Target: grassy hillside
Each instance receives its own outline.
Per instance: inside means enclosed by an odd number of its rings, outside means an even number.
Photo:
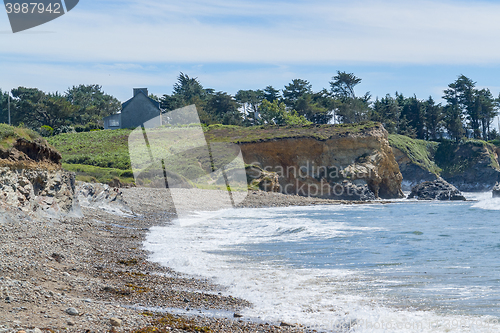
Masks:
[[[415,164],[430,172],[447,178],[448,177],[460,176],[464,174],[477,172],[477,170],[488,170],[488,168],[500,170],[500,166],[496,157],[496,152],[499,148],[493,144],[485,141],[472,139],[465,140],[459,143],[450,141],[434,142],[414,139],[400,135],[389,135],[389,141],[392,147],[397,148],[407,155],[410,160]]]
[[[436,142],[413,139],[404,135],[390,134],[388,138],[391,146],[400,150],[407,155],[410,160],[415,164],[434,174],[438,175],[441,171],[440,167],[438,167],[434,161],[434,157],[439,144]]]
[[[41,136],[37,133],[29,129],[17,127],[10,126],[6,124],[0,124],[0,149],[6,151],[12,148],[17,139],[23,138],[31,142],[36,139],[41,139]]]
[[[211,152],[220,158],[212,165],[205,147],[199,148],[200,144],[199,138],[193,138],[196,133],[191,126],[161,129],[149,131],[149,142],[154,156],[163,155],[173,167],[170,171],[190,179],[205,175],[209,171],[234,159],[234,153],[226,144],[233,143],[253,142],[283,138],[313,137],[319,140],[325,140],[333,136],[351,133],[358,133],[378,125],[372,121],[360,124],[346,125],[310,125],[297,127],[289,126],[280,127],[272,126],[245,127],[214,125],[204,128],[204,139],[211,143]],[[129,151],[128,142],[131,130],[109,130],[80,133],[62,134],[49,138],[48,142],[61,152],[63,157],[62,162],[65,169],[76,172],[78,180],[108,182],[118,179],[126,184],[133,181],[132,169],[130,155],[135,163],[135,168],[143,169],[149,164],[149,156],[142,151]],[[143,140],[141,133],[137,133],[139,141]]]
[[[443,176],[454,176],[462,173],[469,169],[481,161],[485,161],[489,167],[500,170],[500,167],[498,161],[495,157],[496,146],[483,140],[470,139],[461,143],[457,143],[447,141],[440,143],[436,151],[435,163],[441,167]]]

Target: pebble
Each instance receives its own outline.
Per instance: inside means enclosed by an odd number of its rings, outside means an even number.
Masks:
[[[122,325],[122,320],[121,320],[117,318],[111,318],[110,320],[110,324],[113,326],[118,327]]]
[[[79,314],[78,310],[75,310],[77,309],[71,307],[71,308],[66,309],[65,312],[69,315],[75,316]]]

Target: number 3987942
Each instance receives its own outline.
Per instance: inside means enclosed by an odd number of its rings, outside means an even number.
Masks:
[[[16,14],[23,13],[21,14],[36,13],[42,14],[45,13],[61,14],[61,7],[60,3],[53,3],[55,4],[50,3],[46,5],[43,3],[5,3],[7,14],[15,13]]]

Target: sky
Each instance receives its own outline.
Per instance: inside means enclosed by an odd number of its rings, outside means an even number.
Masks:
[[[19,86],[36,87],[47,92],[63,92],[75,84],[101,84],[104,91],[124,101],[131,97],[133,87],[148,87],[150,92],[159,95],[170,93],[180,71],[199,80],[204,87],[233,94],[242,89],[261,89],[269,85],[281,89],[293,79],[299,78],[311,81],[314,92],[328,87],[337,70],[352,73],[363,80],[355,89],[359,96],[369,91],[374,98],[397,92],[424,99],[430,96],[441,102],[442,91],[462,73],[477,82],[478,88],[489,88],[496,97],[500,91],[500,45],[498,41],[500,29],[500,3],[495,1],[354,0],[350,1],[325,0],[289,1],[261,0],[215,0],[211,1],[129,0],[82,0],[72,11],[53,21],[26,31],[12,34],[6,12],[0,13],[0,88],[5,91]]]

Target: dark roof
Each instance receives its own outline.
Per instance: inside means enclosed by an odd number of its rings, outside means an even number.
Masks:
[[[160,109],[160,103],[150,98],[141,90],[138,92],[141,93],[147,97],[155,106],[156,108]],[[122,110],[137,96],[136,94],[135,96],[126,101],[127,102],[122,103]]]

